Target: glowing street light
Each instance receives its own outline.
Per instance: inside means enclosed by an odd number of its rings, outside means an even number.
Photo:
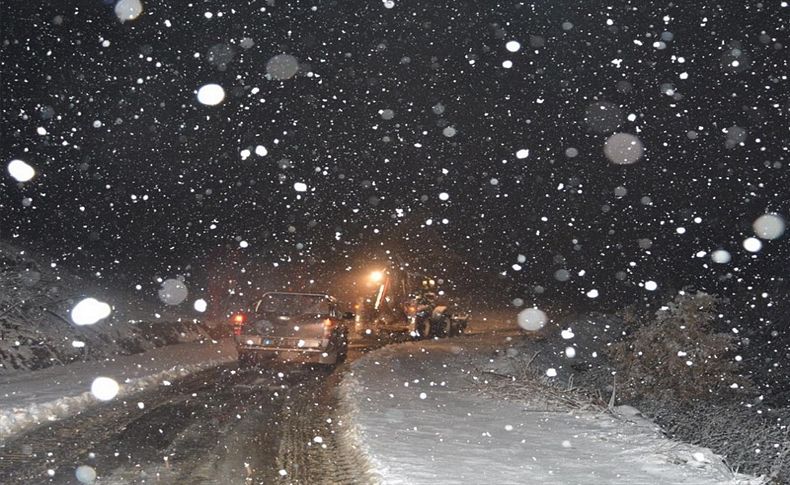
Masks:
[[[381,271],[377,270],[372,272],[371,272],[369,276],[371,282],[376,283],[381,283],[384,278],[384,273]]]

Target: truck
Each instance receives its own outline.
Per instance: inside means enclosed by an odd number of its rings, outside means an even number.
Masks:
[[[383,334],[406,333],[413,339],[425,339],[437,337],[451,337],[460,335],[466,331],[469,317],[466,313],[452,311],[442,290],[437,287],[441,280],[408,270],[403,266],[389,265],[371,272],[369,279],[374,285],[376,291],[361,298],[358,303],[357,330],[367,334]]]

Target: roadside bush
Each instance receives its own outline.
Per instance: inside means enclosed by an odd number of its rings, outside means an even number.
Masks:
[[[790,408],[772,409],[760,404],[748,406],[737,402],[719,403],[708,400],[694,403],[645,399],[634,403],[640,410],[653,418],[665,431],[669,437],[708,447],[725,458],[729,466],[735,470],[767,477],[771,483],[782,484],[790,483],[790,426]]]
[[[749,385],[748,379],[738,375],[737,366],[731,354],[736,343],[732,335],[721,333],[716,333],[712,326],[717,314],[718,301],[715,296],[701,292],[694,293],[680,292],[674,300],[657,312],[652,320],[635,323],[637,327],[626,339],[611,346],[610,354],[618,371],[617,376],[618,392],[622,392],[628,397],[697,399],[709,394],[731,393],[733,389],[741,389]]]
[[[144,306],[130,298],[128,293],[104,290],[60,268],[53,268],[41,263],[29,253],[0,240],[0,375],[20,370],[35,370],[77,361],[98,360],[118,355],[137,353],[161,346],[210,338],[205,324],[186,318],[180,318],[171,312],[161,319],[148,316],[162,311],[158,306],[150,305]],[[69,312],[76,302],[86,295],[94,295],[109,302],[121,302],[107,319],[90,326],[76,326],[69,319]],[[75,348],[74,341],[80,341],[84,346]]]

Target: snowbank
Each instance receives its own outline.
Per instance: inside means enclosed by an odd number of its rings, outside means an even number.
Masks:
[[[185,303],[180,305],[167,305],[158,299],[152,300],[149,292],[107,286],[113,282],[84,280],[46,258],[0,240],[0,378],[20,370],[38,370],[52,366],[70,364],[75,362],[103,360],[118,355],[126,355],[143,352],[167,345],[198,341],[209,337],[212,328],[197,319],[204,316]],[[70,312],[88,296],[111,305],[110,315],[91,325],[76,325]]]
[[[120,383],[120,390],[116,398],[131,395],[149,387],[157,385],[169,385],[167,381],[236,359],[236,350],[230,338],[218,342],[209,340],[163,347],[139,354],[117,357],[101,361],[87,362],[49,368],[36,372],[21,371],[5,376],[0,384],[0,439],[20,432],[42,423],[74,415],[82,410],[99,402],[90,391],[93,380],[97,377],[109,377]]]
[[[627,416],[616,417],[598,410],[571,409],[558,404],[547,406],[550,396],[538,396],[533,400],[508,400],[488,392],[480,393],[478,384],[484,377],[479,373],[497,349],[504,350],[509,345],[503,336],[478,336],[467,338],[393,345],[366,355],[353,364],[340,389],[341,407],[347,411],[346,421],[352,423],[344,437],[363,457],[378,481],[389,484],[456,483],[534,483],[681,484],[762,483],[759,479],[734,474],[710,450],[668,440],[648,421]]]

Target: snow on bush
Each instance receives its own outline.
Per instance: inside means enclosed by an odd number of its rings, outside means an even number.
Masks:
[[[77,361],[98,360],[118,355],[137,353],[165,345],[196,340],[207,337],[207,327],[190,319],[176,317],[172,311],[159,320],[154,317],[160,308],[132,298],[128,294],[102,289],[57,267],[42,263],[27,252],[5,242],[0,242],[0,375],[17,370],[35,370]],[[123,302],[119,308],[110,309],[113,302]]]
[[[639,327],[623,341],[612,344],[610,353],[618,370],[617,383],[628,396],[661,397],[673,397],[683,399],[700,398],[712,393],[724,392],[749,386],[748,379],[738,374],[736,362],[730,355],[736,343],[732,335],[714,332],[713,324],[716,317],[718,300],[715,296],[701,292],[694,293],[680,292],[674,300],[657,312],[652,320],[639,323]]]

